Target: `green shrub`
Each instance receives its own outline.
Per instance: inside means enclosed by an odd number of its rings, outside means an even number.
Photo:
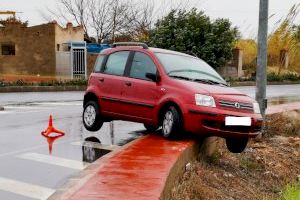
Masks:
[[[284,200],[299,200],[300,198],[300,184],[288,184],[284,189],[283,191],[282,198]]]
[[[85,79],[75,79],[73,80],[59,80],[43,81],[35,83],[31,82],[24,82],[23,80],[19,80],[10,82],[2,80],[0,80],[0,87],[18,86],[86,86],[87,84],[87,80]]]

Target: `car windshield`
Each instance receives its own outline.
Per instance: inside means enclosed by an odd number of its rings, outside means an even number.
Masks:
[[[226,82],[212,67],[202,60],[198,58],[187,55],[180,55],[164,53],[155,53],[159,60],[163,66],[166,72],[170,77],[179,78],[187,80],[197,81],[206,83],[211,84],[222,84],[226,85]]]

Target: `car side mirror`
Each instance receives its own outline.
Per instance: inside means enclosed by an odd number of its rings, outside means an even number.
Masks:
[[[155,73],[146,73],[146,78],[147,78],[155,82],[159,82],[160,80],[160,75]]]

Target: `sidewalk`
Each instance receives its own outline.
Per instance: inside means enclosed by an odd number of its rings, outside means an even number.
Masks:
[[[89,179],[74,191],[62,191],[62,194],[55,194],[49,198],[51,199],[86,200],[94,200],[98,199],[109,200],[118,200],[122,199],[135,200],[149,200],[158,199],[169,192],[164,192],[166,187],[171,189],[177,178],[169,174],[173,170],[177,175],[180,171],[184,172],[186,162],[189,162],[185,159],[189,159],[195,150],[192,150],[194,142],[192,141],[169,141],[158,135],[148,135],[135,141],[128,147],[117,153],[110,158],[103,161],[99,166],[96,173]],[[185,158],[180,159],[181,155]],[[167,181],[170,185],[166,186]]]
[[[269,115],[277,113],[289,111],[294,110],[300,110],[300,102],[296,102],[292,103],[282,104],[277,105],[273,105],[268,108],[267,107],[267,111],[266,114]]]

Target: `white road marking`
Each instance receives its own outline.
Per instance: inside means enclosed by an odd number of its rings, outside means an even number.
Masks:
[[[117,145],[106,145],[95,142],[85,141],[83,142],[79,141],[77,142],[73,142],[70,144],[77,146],[83,146],[95,148],[100,149],[108,150],[112,151],[117,149],[121,147]]]
[[[81,102],[40,102],[36,103],[32,103],[32,105],[47,105],[54,106],[52,105],[59,106],[81,106],[84,104]]]
[[[13,193],[31,198],[36,199],[46,200],[47,199],[55,192],[55,190],[48,188],[23,182],[18,181],[1,177],[0,178],[0,190]]]
[[[41,154],[35,153],[27,153],[19,155],[16,157],[23,159],[32,160],[38,162],[54,165],[59,166],[70,168],[78,170],[82,170],[87,167],[88,164],[83,162],[74,160],[68,159],[63,158],[54,156]]]

